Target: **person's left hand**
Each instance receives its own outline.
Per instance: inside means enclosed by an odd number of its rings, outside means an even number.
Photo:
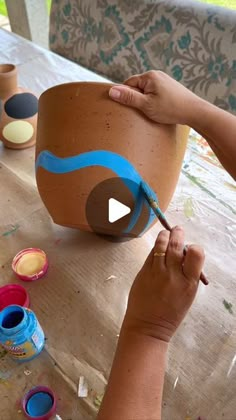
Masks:
[[[127,310],[124,322],[124,328],[133,328],[147,335],[154,337],[168,343],[171,338],[187,313],[193,301],[196,294],[204,261],[204,253],[201,247],[194,245],[188,246],[187,253],[183,257],[184,241],[184,232],[182,228],[176,226],[171,232],[165,231],[161,231],[158,236],[154,247],[136,278],[130,292]]]

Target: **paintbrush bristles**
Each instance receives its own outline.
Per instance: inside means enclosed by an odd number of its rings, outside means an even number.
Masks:
[[[153,202],[149,202],[149,204],[152,209],[159,219],[160,218],[165,219],[165,218],[156,201],[151,201]]]
[[[141,183],[141,187],[145,196],[145,197],[149,204],[152,209],[162,224],[163,226],[167,228],[168,224],[163,213],[162,212],[158,204],[157,200],[156,200],[150,195],[152,194],[153,196],[153,193],[150,187],[142,181]]]
[[[150,199],[150,204],[151,206],[156,208],[159,209],[159,207],[156,201],[152,199]]]

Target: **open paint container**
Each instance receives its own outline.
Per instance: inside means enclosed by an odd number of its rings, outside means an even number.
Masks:
[[[1,311],[6,307],[10,305],[17,305],[28,308],[30,303],[29,295],[23,286],[16,284],[11,284],[0,287],[0,311]]]
[[[22,402],[22,406],[26,417],[30,420],[49,420],[56,415],[56,397],[52,390],[47,387],[43,386],[37,386],[29,391],[24,397]]]
[[[48,269],[48,261],[45,252],[40,249],[36,248],[28,248],[19,252],[14,258],[12,264],[12,268],[17,277],[18,277],[22,280],[27,281],[33,281],[38,279],[44,276]]]
[[[16,305],[11,305],[4,308],[0,313],[0,343],[7,352],[11,358],[20,362],[28,361],[39,355],[43,349],[45,344],[45,338],[44,333],[33,311],[24,307]]]

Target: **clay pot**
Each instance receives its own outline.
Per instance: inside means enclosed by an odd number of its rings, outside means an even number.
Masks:
[[[189,127],[156,124],[137,111],[112,101],[108,95],[110,84],[102,83],[79,82],[56,86],[43,93],[39,100],[39,115],[36,150],[36,178],[39,192],[43,201],[55,223],[60,225],[78,228],[82,230],[93,230],[99,233],[120,236],[139,236],[156,220],[140,190],[140,179],[145,180],[156,193],[162,210],[166,210],[176,187],[186,146]],[[131,208],[131,213],[114,223],[108,221],[108,202],[111,197]]]
[[[15,66],[11,64],[2,64],[0,67],[0,138],[6,147],[14,149],[21,149],[29,147],[35,144],[36,138],[37,113],[38,111],[38,100],[36,96],[30,92],[17,86],[17,70]]]

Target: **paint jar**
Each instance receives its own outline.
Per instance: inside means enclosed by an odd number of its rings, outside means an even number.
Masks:
[[[30,304],[30,299],[28,294],[26,290],[23,286],[16,284],[9,284],[2,287],[0,287],[0,311],[1,311],[6,307],[10,305],[17,305],[28,308]]]
[[[39,420],[48,420],[54,418],[56,411],[56,397],[53,391],[47,387],[43,386],[37,386],[29,391],[24,397],[22,403],[23,410],[26,416],[30,420],[36,419]]]
[[[12,268],[14,272],[17,277],[24,281],[28,281],[28,282],[37,280],[44,276],[47,272],[49,264],[47,257],[44,251],[38,248],[28,248],[20,251],[14,258],[12,264]]]
[[[10,305],[2,310],[0,313],[0,343],[13,359],[20,361],[29,361],[38,355],[44,347],[45,339],[44,333],[34,313],[30,309],[15,305]]]

